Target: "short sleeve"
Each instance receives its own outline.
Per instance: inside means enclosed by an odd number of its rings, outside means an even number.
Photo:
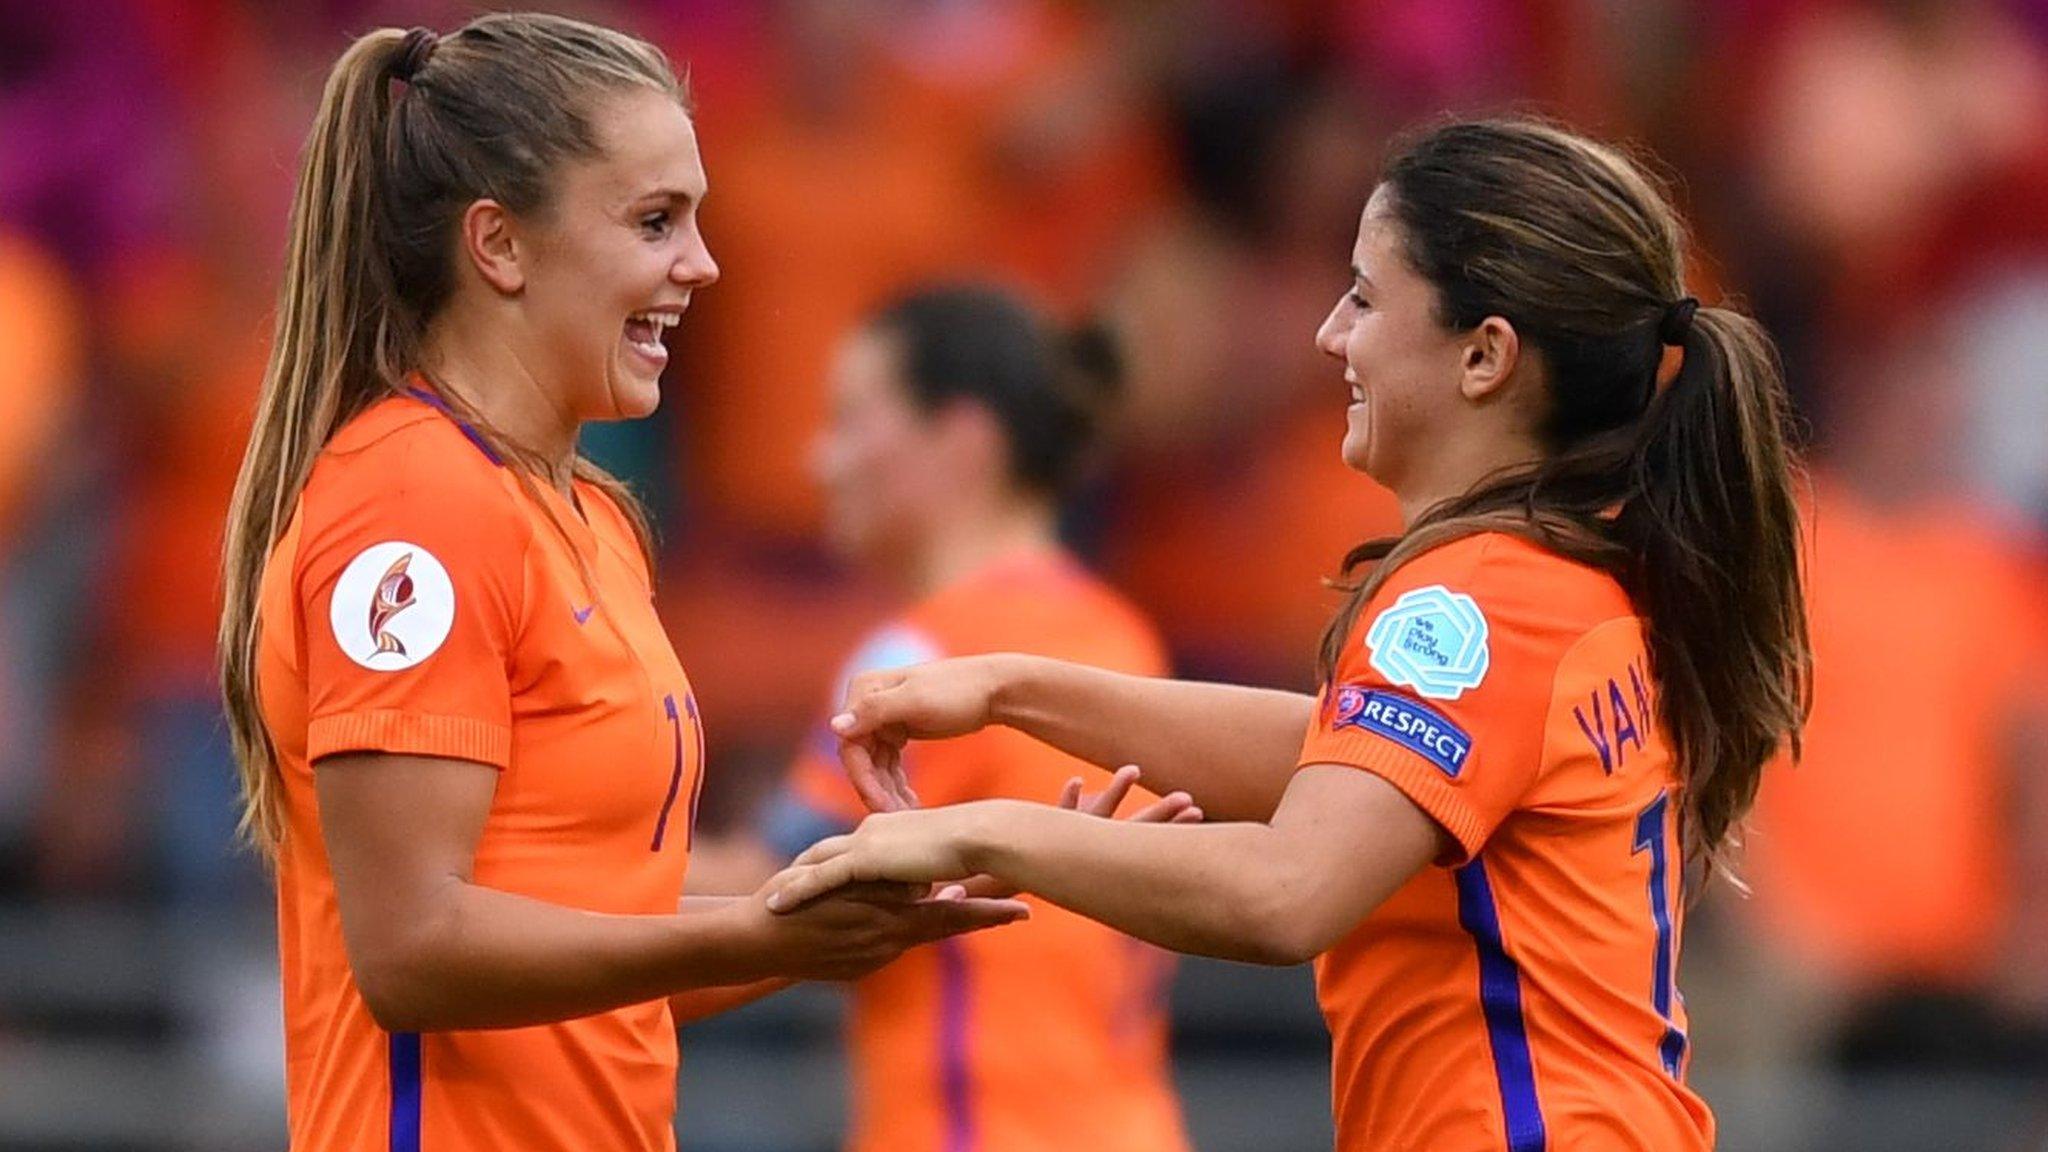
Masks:
[[[1347,637],[1331,683],[1321,694],[1300,756],[1300,765],[1337,764],[1369,771],[1387,780],[1436,821],[1457,842],[1457,863],[1474,855],[1534,785],[1543,764],[1543,737],[1560,650],[1526,571],[1489,564],[1490,539],[1483,537],[1447,544],[1402,565],[1376,593]]]
[[[422,436],[400,433],[353,455],[323,461],[301,506],[304,523],[295,574],[305,655],[309,762],[336,753],[371,751],[458,758],[506,768],[511,754],[512,663],[523,605],[529,524],[485,456]]]
[[[821,722],[798,753],[782,792],[764,811],[760,832],[774,849],[792,858],[818,839],[852,828],[866,815],[866,809],[839,762],[836,736]],[[877,630],[863,641],[835,679],[829,706],[835,712],[842,704],[851,681],[858,675],[924,663],[942,658],[944,651],[926,631],[900,621]],[[920,745],[906,751],[906,770],[911,773],[912,785],[922,790],[917,770],[929,761],[932,746]]]

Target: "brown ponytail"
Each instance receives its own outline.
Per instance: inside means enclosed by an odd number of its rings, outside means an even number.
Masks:
[[[265,566],[304,488],[316,458],[336,430],[380,398],[397,393],[419,365],[423,335],[453,290],[453,239],[460,213],[474,199],[491,197],[517,213],[545,209],[561,164],[598,152],[590,111],[599,95],[639,86],[686,98],[664,56],[652,47],[620,33],[552,15],[481,16],[450,37],[383,28],[354,41],[330,72],[304,154],[294,202],[273,345],[228,519],[224,555],[224,608],[217,645],[227,717],[242,784],[241,834],[266,857],[273,856],[283,834],[274,752],[262,721],[256,684],[258,592]],[[628,489],[580,458],[574,474],[604,489],[628,514],[647,549],[645,519]],[[530,488],[540,465],[450,397]]]
[[[1413,139],[1388,164],[1383,181],[1404,234],[1408,261],[1437,289],[1439,321],[1458,330],[1500,315],[1542,355],[1551,399],[1542,462],[1493,475],[1469,492],[1422,512],[1402,536],[1363,543],[1344,558],[1345,573],[1378,561],[1369,577],[1347,585],[1351,594],[1324,636],[1318,668],[1327,682],[1360,611],[1393,569],[1422,552],[1469,534],[1506,531],[1616,576],[1646,620],[1660,713],[1680,765],[1686,854],[1710,872],[1727,869],[1726,847],[1753,800],[1763,766],[1782,744],[1796,752],[1810,694],[1811,660],[1800,580],[1799,527],[1784,380],[1771,340],[1753,320],[1728,308],[1681,308],[1683,230],[1659,188],[1633,162],[1611,149],[1540,121],[1510,120],[1450,124]],[[1660,389],[1657,378],[1665,342],[1673,337],[1683,353],[1678,374]]]

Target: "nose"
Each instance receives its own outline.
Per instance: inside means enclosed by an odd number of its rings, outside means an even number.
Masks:
[[[1346,331],[1340,319],[1344,310],[1342,300],[1332,309],[1319,328],[1314,339],[1316,347],[1325,354],[1340,360],[1344,359]]]
[[[694,289],[709,286],[720,278],[720,268],[711,254],[700,233],[693,229],[690,236],[691,241],[678,260],[672,265],[670,276],[673,282],[683,287]]]

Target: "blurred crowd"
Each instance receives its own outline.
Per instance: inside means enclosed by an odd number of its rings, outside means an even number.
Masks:
[[[958,276],[1018,283],[1069,319],[1106,318],[1125,338],[1132,380],[1110,460],[1068,524],[1078,548],[1161,622],[1183,673],[1304,687],[1331,598],[1322,583],[1351,544],[1398,527],[1391,500],[1341,465],[1343,383],[1309,338],[1346,283],[1346,252],[1389,136],[1445,112],[1538,111],[1656,154],[1695,230],[1695,292],[1746,299],[1780,340],[1812,453],[1810,590],[1819,679],[1802,764],[1769,775],[1748,845],[1749,899],[1709,898],[1699,929],[1716,964],[1740,977],[1729,1044],[1853,1063],[2048,1065],[2048,409],[2048,5],[2020,0],[1101,0],[655,0],[561,7],[651,38],[687,70],[712,189],[702,226],[724,273],[679,327],[660,414],[592,432],[586,448],[639,486],[660,518],[663,612],[705,705],[715,771],[704,820],[744,820],[825,703],[834,664],[891,601],[828,554],[806,461],[833,344],[866,311],[912,284]],[[20,901],[113,901],[192,909],[263,906],[263,877],[232,845],[233,779],[211,671],[222,522],[261,375],[296,159],[325,71],[353,33],[384,24],[455,27],[470,9],[443,1],[104,0],[91,6],[0,0],[0,896]]]

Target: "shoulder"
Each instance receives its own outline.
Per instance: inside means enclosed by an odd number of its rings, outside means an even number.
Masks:
[[[1610,575],[1513,535],[1485,532],[1451,541],[1418,555],[1391,572],[1359,616],[1347,646],[1391,683],[1411,687],[1428,698],[1454,699],[1491,678],[1510,675],[1547,683],[1543,669],[1556,667],[1582,639],[1613,620],[1635,621],[1635,611],[1625,591]]]
[[[352,571],[386,554],[424,554],[433,568],[463,575],[489,572],[514,586],[523,579],[523,558],[534,533],[529,509],[514,480],[452,421],[424,403],[401,397],[378,402],[341,428],[318,457],[299,504],[296,567],[310,587],[324,586],[345,567]]]
[[[944,658],[949,653],[939,630],[918,619],[915,612],[894,619],[870,631],[858,642],[846,662],[843,675],[846,680],[864,673],[906,667]]]
[[[1121,591],[1076,562],[1073,577],[1059,597],[1063,605],[1060,641],[1076,645],[1087,663],[1141,675],[1165,675],[1170,670],[1166,644],[1151,618]]]
[[[1370,614],[1392,608],[1402,601],[1440,602],[1472,600],[1483,608],[1516,615],[1533,614],[1557,629],[1586,631],[1618,616],[1634,617],[1635,610],[1625,589],[1611,574],[1516,535],[1492,532],[1464,536],[1419,554],[1390,572],[1367,608]]]
[[[1628,611],[1627,594],[1610,574],[1548,549],[1528,538],[1503,532],[1484,532],[1461,537],[1421,553],[1392,571],[1375,597],[1375,603],[1419,586],[1434,583],[1454,583],[1475,594],[1482,592],[1499,599],[1544,601],[1581,613],[1607,614],[1614,610]]]
[[[989,567],[941,591],[917,609],[917,617],[958,652],[1021,651],[1137,674],[1158,675],[1168,670],[1164,643],[1150,619],[1134,604],[1072,555],[1062,551]]]
[[[314,478],[325,486],[387,489],[404,484],[466,493],[509,492],[500,462],[459,424],[431,406],[413,398],[400,396],[378,401],[337,430],[316,461]]]
[[[339,429],[317,459],[303,496],[309,535],[331,526],[331,520],[365,514],[394,516],[405,521],[435,523],[468,533],[487,530],[525,536],[529,530],[517,493],[501,464],[452,420],[425,403],[405,396],[379,401]]]

